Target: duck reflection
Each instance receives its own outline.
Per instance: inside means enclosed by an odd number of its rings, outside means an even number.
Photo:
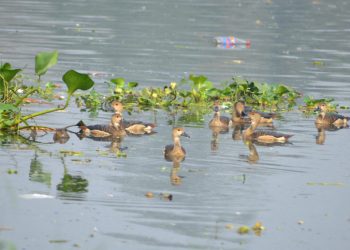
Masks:
[[[170,182],[171,184],[176,186],[182,184],[182,177],[178,175],[179,172],[181,167],[180,164],[184,159],[184,156],[181,156],[177,157],[173,157],[172,160],[173,163],[170,175]]]
[[[244,144],[247,145],[247,146],[249,150],[249,155],[247,157],[248,162],[254,164],[255,162],[256,164],[259,159],[259,155],[257,151],[255,146],[251,140],[248,140],[244,141]]]
[[[57,130],[56,128],[54,135],[53,134],[53,139],[54,143],[64,144],[67,143],[70,138],[70,136],[69,136],[67,128],[58,128]]]
[[[325,143],[326,139],[326,131],[336,131],[345,128],[349,127],[345,125],[337,126],[333,124],[323,124],[315,123],[315,126],[317,130],[316,143],[316,144],[321,145],[322,145]]]
[[[242,140],[243,138],[243,131],[250,126],[248,125],[250,124],[240,123],[233,123],[232,126],[233,127],[232,138],[234,140]]]
[[[220,134],[224,134],[229,132],[229,128],[227,127],[210,127],[210,128],[212,132],[212,137],[210,145],[211,145],[211,150],[213,151],[217,151],[219,148],[219,136]]]

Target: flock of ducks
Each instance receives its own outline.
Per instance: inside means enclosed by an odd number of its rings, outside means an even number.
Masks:
[[[217,100],[214,104],[214,115],[209,123],[209,127],[214,131],[219,133],[228,131],[229,127],[238,125],[242,126],[247,125],[248,127],[242,133],[242,139],[248,146],[250,150],[254,151],[253,143],[274,144],[282,144],[287,142],[292,135],[277,132],[270,130],[259,130],[257,126],[272,126],[273,122],[277,114],[256,111],[249,107],[248,108],[242,100],[234,103],[231,117],[222,116],[220,113],[220,106]],[[114,111],[109,124],[86,125],[82,120],[77,125],[80,129],[79,133],[81,137],[99,138],[120,138],[126,135],[141,135],[154,133],[155,124],[138,121],[128,121],[123,118],[123,104],[118,101],[114,101],[110,104]],[[346,117],[334,112],[329,112],[326,104],[321,102],[314,111],[320,111],[315,122],[317,128],[322,131],[326,128],[332,127],[339,128],[348,127],[347,123],[350,117]],[[181,162],[185,157],[186,153],[185,149],[181,146],[180,136],[190,137],[182,127],[174,127],[172,131],[173,144],[166,145],[164,149],[164,156],[166,160]],[[60,130],[58,128],[54,136],[59,138],[61,134],[65,134],[64,129]],[[319,140],[322,142],[322,133]]]

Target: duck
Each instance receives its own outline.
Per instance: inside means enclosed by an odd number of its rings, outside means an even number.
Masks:
[[[171,161],[179,159],[181,159],[181,161],[185,158],[186,154],[186,150],[181,146],[180,140],[180,136],[182,136],[190,138],[190,136],[185,132],[184,128],[178,127],[174,128],[173,127],[172,132],[173,144],[166,145],[164,149],[164,155],[165,159]]]
[[[261,115],[257,112],[253,111],[248,114],[248,115],[251,120],[251,124],[243,133],[243,139],[246,140],[255,141],[261,143],[267,144],[278,143],[286,143],[290,137],[294,136],[293,135],[278,133],[271,131],[261,131],[263,130],[256,131],[257,126],[258,126],[261,119]]]
[[[231,124],[230,118],[229,118],[225,116],[221,116],[220,113],[219,103],[217,102],[215,102],[214,105],[214,117],[210,120],[209,125],[209,127],[219,127],[224,129],[228,129]]]
[[[125,129],[124,128],[122,124],[122,115],[118,113],[116,113],[112,116],[111,121],[112,122],[108,125],[103,125],[99,124],[95,125],[85,125],[83,121],[81,121],[77,124],[76,125],[81,129],[80,133],[86,136],[102,138],[105,137],[120,137],[126,135]]]
[[[231,117],[232,122],[237,123],[249,123],[251,122],[249,117],[247,117],[247,113],[251,112],[253,111],[258,113],[261,115],[261,119],[259,124],[271,124],[276,117],[277,115],[274,113],[267,112],[255,111],[251,107],[247,106],[244,105],[246,104],[242,101],[238,101],[234,103],[233,107],[232,118]]]
[[[147,134],[151,134],[152,133],[154,128],[156,127],[154,123],[147,123],[140,121],[128,121],[124,119],[122,119],[122,124],[128,134],[137,135]],[[124,107],[122,103],[118,101],[114,100],[111,104],[112,109],[114,110],[115,114],[120,114],[121,116],[124,108]]]
[[[316,109],[314,110],[316,111],[320,111],[320,112],[316,119],[315,123],[318,124],[329,125],[333,125],[337,127],[347,127],[348,125],[347,123],[350,118],[333,112],[328,112],[328,108],[326,103],[320,103]]]

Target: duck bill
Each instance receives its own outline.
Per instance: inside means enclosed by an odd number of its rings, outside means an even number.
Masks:
[[[313,110],[315,111],[313,112],[317,112],[321,111],[320,107],[319,106]]]
[[[185,132],[183,132],[181,136],[187,137],[190,138],[190,136]]]

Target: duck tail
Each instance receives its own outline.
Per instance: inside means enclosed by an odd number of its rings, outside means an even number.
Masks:
[[[81,120],[75,125],[72,126],[76,126],[81,127],[86,127],[85,123]]]

